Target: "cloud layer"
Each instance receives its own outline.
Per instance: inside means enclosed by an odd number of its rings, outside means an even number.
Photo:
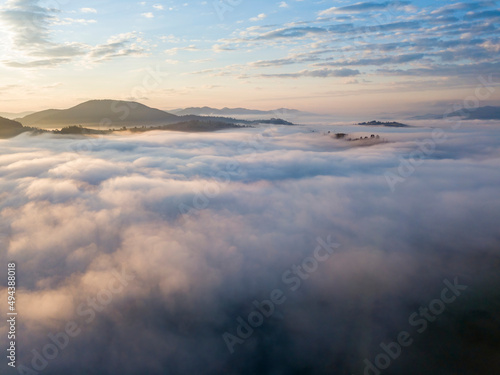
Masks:
[[[490,125],[477,123],[459,130],[445,129],[446,137],[392,193],[384,174],[397,171],[403,161],[432,137],[432,128],[376,129],[342,126],[337,129],[359,137],[375,133],[388,142],[374,144],[336,140],[322,128],[295,127],[260,128],[200,135],[160,132],[86,139],[23,135],[0,143],[1,264],[14,260],[18,263],[19,363],[32,369],[33,350],[42,353],[52,334],[64,331],[73,320],[81,330],[55,358],[47,361],[45,374],[219,374],[223,373],[254,374],[363,374],[364,359],[374,360],[383,342],[395,341],[399,331],[409,330],[416,341],[383,373],[427,374],[494,372],[500,370],[497,355],[500,328],[498,320],[499,211],[500,130]],[[268,299],[273,289],[281,289],[288,299],[231,355],[222,337],[225,332],[236,335],[239,317],[247,317],[254,309],[253,301]],[[408,323],[408,316],[441,294],[444,280],[457,278],[469,288],[420,335]],[[341,247],[294,291],[281,279],[284,272],[313,254],[319,237],[326,241],[329,236]],[[1,322],[0,337],[5,341],[7,327]],[[6,288],[0,294],[6,300]]]
[[[75,24],[86,25],[96,23],[95,19],[78,19],[67,17],[62,18],[58,17],[60,10],[47,6],[42,6],[39,0],[9,0],[0,10],[0,20],[3,24],[11,43],[11,48],[17,52],[15,56],[4,58],[2,62],[5,66],[16,68],[42,68],[53,67],[71,62],[78,58],[88,63],[99,62],[117,57],[141,55],[145,50],[137,44],[137,35],[131,32],[110,37],[107,43],[93,46],[78,42],[55,42],[52,35],[54,26]],[[97,12],[92,8],[83,8],[79,11],[85,14]]]

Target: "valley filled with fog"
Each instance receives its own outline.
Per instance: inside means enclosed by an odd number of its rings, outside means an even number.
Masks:
[[[445,122],[436,120],[401,129],[347,125],[327,126],[260,126],[201,134],[157,131],[82,137],[24,133],[14,138],[0,140],[0,213],[2,265],[14,259],[18,264],[19,364],[25,373],[70,374],[377,374],[367,363],[383,365],[381,344],[395,342],[402,331],[411,337],[385,368],[383,374],[419,374],[494,373],[500,370],[498,355],[500,344],[498,269],[500,265],[500,195],[500,129],[496,122]],[[275,290],[282,291],[273,309],[260,310],[254,301],[269,300]],[[54,359],[47,347],[60,332],[71,332],[66,343],[62,338]],[[250,329],[249,316],[257,310],[267,317]],[[6,344],[7,324],[0,322],[1,344]],[[453,302],[431,303],[437,299]],[[6,287],[0,293],[5,301]]]

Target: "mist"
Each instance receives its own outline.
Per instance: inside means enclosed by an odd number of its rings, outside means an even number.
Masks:
[[[498,270],[500,263],[500,194],[500,129],[490,122],[471,122],[458,128],[437,121],[403,129],[350,126],[266,126],[201,134],[166,132],[80,137],[23,134],[0,142],[0,189],[1,262],[18,264],[17,373],[22,374],[271,374],[460,374],[493,373],[500,371],[500,294]],[[344,132],[355,138],[379,135],[381,142],[335,140],[336,132]],[[7,347],[7,322],[0,323],[1,342]],[[2,284],[1,298],[5,302],[8,288]]]

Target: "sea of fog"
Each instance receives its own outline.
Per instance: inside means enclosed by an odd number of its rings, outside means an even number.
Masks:
[[[325,126],[262,126],[209,133],[149,132],[138,134],[120,133],[96,137],[25,134],[0,142],[0,264],[17,263],[17,298],[16,369],[8,368],[4,357],[1,374],[102,375],[131,374],[366,374],[492,374],[500,372],[500,229],[500,124],[496,122],[434,122],[412,123],[412,128],[359,127],[347,123]],[[0,343],[7,349],[9,324],[4,318],[0,324]],[[1,303],[7,305],[7,278],[2,276]],[[347,139],[336,139],[335,133],[348,133]]]

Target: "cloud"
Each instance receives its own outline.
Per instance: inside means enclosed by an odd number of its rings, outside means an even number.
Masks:
[[[93,8],[80,8],[80,12],[83,13],[95,13],[93,14],[97,13],[97,10]]]
[[[452,4],[439,8],[422,8],[418,10],[418,16],[409,15],[409,2],[388,2],[366,2],[342,7],[332,8],[332,17],[321,18],[311,21],[302,20],[281,25],[252,26],[235,33],[232,37],[218,40],[212,47],[215,52],[235,51],[243,49],[256,52],[260,50],[290,51],[290,46],[294,46],[293,51],[269,60],[259,60],[240,64],[240,71],[250,67],[256,69],[267,69],[255,77],[280,78],[322,73],[307,73],[314,71],[319,67],[336,67],[345,68],[357,66],[372,67],[371,71],[377,72],[379,67],[385,76],[399,77],[406,74],[431,74],[449,78],[450,87],[459,85],[456,72],[461,70],[457,66],[473,63],[495,64],[491,53],[495,51],[498,43],[498,28],[494,28],[497,9],[487,9],[495,6],[495,2],[485,1]],[[385,8],[386,16],[373,18],[369,12],[361,12],[362,8],[375,10]],[[299,69],[291,73],[279,71],[278,68],[287,65],[300,65]],[[353,16],[346,16],[344,12],[360,11]],[[237,75],[242,78],[250,77],[249,72]],[[467,86],[472,81],[468,73]],[[416,70],[408,69],[410,63]],[[392,12],[395,8],[399,13]],[[483,20],[488,22],[477,22]]]
[[[482,63],[458,64],[452,64],[430,65],[421,68],[401,69],[380,69],[378,72],[385,75],[414,76],[426,76],[459,77],[462,79],[469,78],[473,78],[477,81],[478,74],[485,76],[492,75],[497,78],[500,65],[497,61],[492,63],[488,62],[480,62]]]
[[[250,65],[257,67],[262,67],[279,66],[288,65],[297,63],[296,59],[290,58],[282,58],[284,59],[268,60],[264,60],[253,62]]]
[[[407,6],[412,3],[408,1],[387,1],[382,3],[370,2],[362,2],[342,7],[333,7],[326,10],[320,12],[318,15],[323,16],[335,14],[350,13],[358,13],[374,11],[381,11],[390,8],[396,9]]]
[[[65,18],[63,19],[59,19],[53,24],[60,25],[64,25],[79,24],[84,25],[93,24],[97,22],[96,20],[90,19],[91,20],[83,19]]]
[[[293,73],[287,73],[265,74],[261,74],[260,77],[271,78],[288,78],[311,77],[317,78],[336,77],[347,77],[356,76],[362,73],[358,70],[354,70],[345,68],[341,69],[335,70],[324,68],[325,69],[309,70],[304,70],[299,72]]]
[[[402,30],[407,30],[418,29],[422,26],[420,21],[399,21],[397,22],[387,23],[372,25],[368,24],[365,26],[355,26],[352,24],[331,24],[323,26],[299,26],[280,28],[274,30],[261,33],[255,37],[251,38],[245,41],[262,40],[271,40],[281,38],[286,38],[295,39],[321,37],[325,34],[333,36],[336,34],[342,35],[349,34],[351,38],[355,39],[361,35],[365,36],[378,33]]]
[[[188,45],[190,46],[180,47],[176,47],[166,50],[165,51],[166,54],[171,55],[175,55],[180,51],[198,51],[198,48],[194,45]]]
[[[13,37],[13,43],[19,48],[23,50],[29,50],[50,44],[49,39],[49,28],[50,22],[54,20],[53,12],[49,9],[38,6],[38,1],[10,0],[0,12],[0,18],[11,32]]]
[[[134,33],[129,33],[130,38],[120,40],[119,44],[98,45],[94,46],[76,42],[57,43],[53,41],[51,26],[56,25],[69,25],[74,24],[87,25],[96,23],[96,20],[89,19],[61,18],[57,17],[59,12],[55,9],[47,8],[38,5],[39,1],[23,0],[10,0],[0,12],[0,18],[5,24],[12,39],[12,44],[10,49],[16,53],[9,53],[3,60],[3,65],[14,68],[49,68],[73,62],[78,58],[87,61],[96,62],[127,55],[132,56],[137,56],[144,50],[133,42],[138,40]],[[82,13],[95,13],[86,8],[81,8]],[[107,55],[105,59],[101,57]],[[105,50],[109,52],[106,55]]]
[[[470,11],[479,9],[487,7],[494,7],[497,3],[494,1],[480,1],[478,2],[470,2],[468,3],[460,2],[444,6],[435,10],[430,13],[433,15],[446,15],[453,14],[460,11]]]
[[[423,59],[425,56],[425,54],[417,53],[404,55],[394,56],[390,56],[382,58],[365,58],[357,60],[345,60],[319,63],[315,66],[374,66],[381,65],[394,64],[398,65],[403,64]]]
[[[467,13],[464,18],[469,20],[484,19],[494,18],[496,19],[500,18],[500,10],[486,10],[484,11]]]
[[[100,62],[109,60],[113,58],[128,56],[142,56],[145,50],[132,41],[138,38],[135,33],[125,33],[123,34],[116,35],[108,39],[107,43],[93,47],[90,51],[88,55],[89,60],[93,62]]]
[[[327,31],[326,29],[318,27],[295,27],[291,28],[283,28],[273,31],[262,34],[256,39],[266,40],[264,39],[286,38],[290,38],[301,37],[316,34],[322,33],[326,33]]]
[[[72,60],[68,58],[52,58],[54,59],[33,60],[28,62],[8,61],[3,61],[3,64],[9,67],[16,68],[32,68],[51,67],[55,67],[65,63],[68,63]]]
[[[267,15],[263,13],[259,14],[258,16],[250,18],[250,21],[255,22],[260,21],[268,17],[267,16]]]

